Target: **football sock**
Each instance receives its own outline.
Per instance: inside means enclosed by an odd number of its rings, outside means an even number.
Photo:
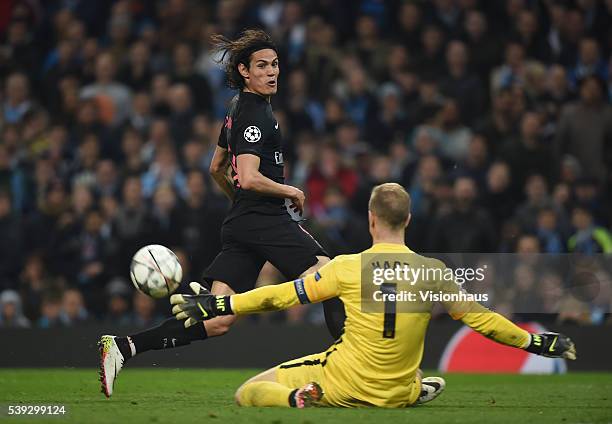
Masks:
[[[204,325],[200,324],[185,329],[182,321],[173,318],[169,318],[157,326],[127,337],[117,337],[116,342],[121,353],[127,359],[137,354],[151,350],[158,350],[177,347],[187,345],[194,341],[207,339],[207,334]]]
[[[240,390],[239,397],[239,402],[241,406],[259,406],[263,407],[268,406],[279,406],[290,407],[290,395],[292,394],[293,390],[279,383],[270,381],[256,381],[247,384]]]
[[[334,297],[323,302],[324,314],[327,327],[334,340],[337,340],[342,334],[344,330],[344,322],[346,317],[344,305],[338,297]]]

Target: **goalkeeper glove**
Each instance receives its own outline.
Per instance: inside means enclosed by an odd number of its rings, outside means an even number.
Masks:
[[[526,351],[546,357],[557,358],[561,357],[572,360],[576,360],[576,349],[574,344],[569,337],[562,334],[550,332],[544,332],[546,333],[535,334],[531,334],[531,340],[529,345],[525,349]]]
[[[193,295],[175,294],[170,297],[170,302],[173,306],[172,311],[177,320],[185,320],[184,325],[186,329],[198,322],[205,321],[220,315],[229,315],[233,314],[231,307],[230,296],[216,296],[210,293],[210,291],[196,282],[190,282],[190,288],[195,294]]]

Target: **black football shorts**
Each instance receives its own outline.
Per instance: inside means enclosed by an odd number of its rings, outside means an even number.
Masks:
[[[329,256],[319,243],[298,223],[293,221],[287,216],[271,216],[255,214],[245,214],[224,223],[221,229],[222,249],[210,265],[204,272],[202,279],[210,284],[215,280],[228,284],[235,292],[240,293],[253,289],[263,265],[267,261],[273,265],[289,280],[296,279],[306,270],[317,263],[317,256]]]

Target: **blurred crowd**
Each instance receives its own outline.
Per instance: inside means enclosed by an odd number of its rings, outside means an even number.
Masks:
[[[281,73],[278,94],[271,100],[285,140],[284,150],[288,182],[305,189],[309,216],[305,224],[333,255],[368,248],[367,203],[372,186],[389,180],[401,183],[412,195],[412,221],[406,236],[410,247],[419,252],[501,252],[606,254],[612,252],[610,192],[612,177],[612,0],[433,0],[429,1],[375,0],[222,0],[212,1],[168,0],[5,0],[0,7],[0,326],[68,326],[95,320],[117,325],[152,325],[168,310],[129,286],[129,259],[140,246],[154,242],[172,247],[182,261],[186,280],[195,280],[220,249],[219,229],[229,205],[207,174],[228,100],[235,94],[224,83],[224,74],[208,44],[211,33],[233,37],[246,27],[264,27],[275,39],[279,50]],[[289,319],[320,319],[320,313],[289,314]],[[586,315],[580,322],[605,322]],[[503,305],[513,305],[511,292]]]

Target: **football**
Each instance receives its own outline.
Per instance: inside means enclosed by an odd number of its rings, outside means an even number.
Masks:
[[[132,259],[130,269],[130,277],[135,287],[142,292],[152,297],[157,298],[167,297],[175,291],[180,284],[182,277],[182,268],[175,254],[169,249],[161,245],[149,245],[138,250]]]

